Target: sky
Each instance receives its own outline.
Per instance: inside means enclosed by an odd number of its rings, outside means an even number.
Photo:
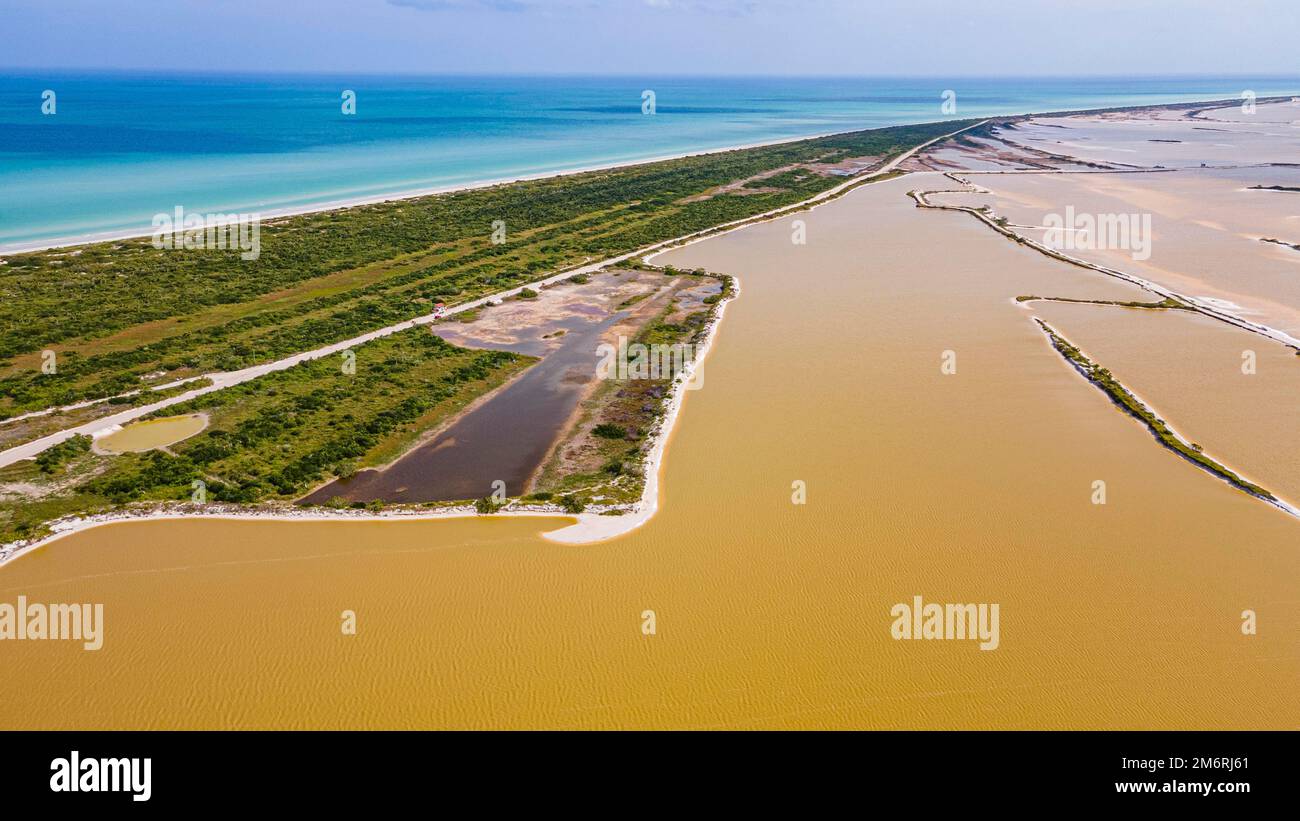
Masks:
[[[206,71],[442,74],[863,75],[959,76],[1181,74],[1300,74],[1300,0],[815,0],[0,0],[0,66],[11,68],[96,68]]]

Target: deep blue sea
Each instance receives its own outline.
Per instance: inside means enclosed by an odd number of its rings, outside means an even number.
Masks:
[[[192,212],[265,212],[380,194],[523,176],[856,128],[957,118],[1240,96],[1246,88],[1262,95],[1300,93],[1300,78],[1182,77],[1044,79],[487,77],[253,76],[0,71],[0,247],[102,232],[148,231],[153,216],[181,206]],[[342,113],[343,90],[356,92],[355,115]],[[956,93],[956,112],[945,114],[941,107],[947,89]],[[55,114],[42,114],[43,92],[54,91]],[[654,91],[654,115],[642,113],[645,90]]]

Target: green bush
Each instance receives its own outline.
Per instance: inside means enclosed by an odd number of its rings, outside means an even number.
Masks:
[[[586,508],[586,503],[581,499],[572,495],[566,495],[560,499],[560,504],[567,513],[575,514],[582,513]]]
[[[92,440],[91,436],[81,435],[76,435],[41,452],[35,460],[37,466],[44,474],[53,474],[59,468],[69,461],[90,451]]]

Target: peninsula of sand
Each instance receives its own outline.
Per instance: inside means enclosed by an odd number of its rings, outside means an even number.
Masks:
[[[207,414],[169,417],[167,408],[200,407],[203,397],[305,364],[350,352],[372,341],[427,326],[438,336],[472,348],[499,348],[543,357],[547,364],[536,370],[558,369],[570,384],[583,381],[575,372],[587,369],[599,341],[612,342],[619,331],[635,333],[639,325],[613,324],[614,312],[652,294],[627,292],[590,279],[601,274],[626,274],[619,283],[636,280],[635,270],[654,270],[650,259],[664,251],[748,225],[775,219],[830,201],[863,184],[896,174],[898,166],[923,150],[973,126],[963,125],[887,156],[856,161],[848,178],[799,202],[709,227],[596,262],[584,263],[510,289],[447,306],[440,303],[433,312],[313,349],[237,370],[190,376],[112,397],[26,412],[0,422],[11,427],[93,409],[112,411],[115,399],[135,398],[138,405],[46,433],[0,451],[0,470],[88,437],[96,453],[108,453],[98,442],[131,434],[142,427],[181,422]],[[519,464],[497,465],[485,448],[465,451],[458,463],[447,465],[416,457],[415,473],[451,472],[437,482],[416,478],[425,487],[415,493],[389,482],[363,498],[372,505],[363,507],[351,481],[326,480],[301,500],[304,505],[152,502],[128,505],[91,513],[72,512],[47,523],[44,534],[0,544],[0,565],[72,533],[114,522],[185,517],[214,518],[267,518],[275,520],[421,519],[474,516],[486,511],[472,502],[497,477],[520,472]],[[608,539],[636,529],[653,515],[659,504],[659,475],[668,439],[687,391],[698,387],[702,366],[728,302],[739,291],[734,277],[713,275],[721,284],[701,293],[693,304],[710,310],[698,315],[689,358],[657,388],[662,407],[649,419],[634,494],[599,495],[579,507],[553,502],[551,493],[518,493],[519,489],[534,490],[543,465],[524,463],[521,476],[498,480],[517,491],[486,510],[498,516],[571,515],[577,522],[546,537],[558,542],[583,543]],[[535,419],[537,396],[509,394],[514,382],[501,385],[420,435],[416,443],[442,451],[454,441],[454,428],[489,399]],[[581,419],[580,407],[559,408],[561,423],[537,432],[551,456],[574,435]],[[570,330],[563,320],[601,309],[591,302],[600,301],[612,319],[589,333],[554,343]],[[492,447],[526,455],[530,442],[502,436]],[[509,302],[514,310],[492,310],[489,323],[479,314]],[[468,333],[451,329],[458,321],[474,322]],[[589,383],[573,402],[589,397],[597,385]],[[16,483],[10,487],[20,499],[30,488]],[[334,500],[353,502],[351,507],[322,504]],[[526,345],[530,336],[554,344]],[[547,306],[556,300],[564,304],[554,313]],[[650,299],[634,312],[663,301]],[[483,438],[494,438],[494,431],[482,430]],[[495,333],[478,333],[488,323]],[[375,502],[399,502],[378,509]],[[569,362],[557,350],[567,349]]]

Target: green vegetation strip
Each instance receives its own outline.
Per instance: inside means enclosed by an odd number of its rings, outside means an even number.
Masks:
[[[197,480],[203,482],[206,501],[242,504],[291,500],[324,481],[377,463],[483,394],[495,388],[535,360],[514,353],[460,349],[422,328],[396,333],[356,349],[355,373],[347,373],[341,358],[321,358],[161,410],[152,417],[205,412],[211,420],[206,430],[164,450],[108,456],[91,452],[88,437],[75,437],[42,453],[34,462],[20,462],[0,473],[0,482],[24,482],[37,490],[0,498],[0,543],[45,534],[47,521],[66,515],[104,512],[132,503],[191,501]]]
[[[1292,249],[1293,250],[1300,251],[1300,244],[1288,242],[1286,241],[1274,238],[1262,238],[1261,241],[1266,243],[1275,244]]]
[[[1043,301],[1082,304],[1104,305],[1143,309],[1164,310],[1185,310],[1194,311],[1195,309],[1183,302],[1174,298],[1169,297],[1157,302],[1081,299],[1077,298],[1045,297],[1033,295],[1023,295],[1015,297],[1017,302]]]
[[[1076,347],[1061,336],[1043,320],[1035,319],[1058,352],[1092,383],[1103,390],[1118,406],[1142,422],[1163,445],[1237,488],[1255,497],[1274,503],[1280,502],[1271,492],[1242,478],[1228,468],[1204,455],[1198,445],[1187,443],[1171,431],[1168,426],[1111,375],[1107,369],[1093,362]]]
[[[144,238],[7,256],[0,276],[0,417],[121,394],[144,386],[208,372],[239,369],[315,348],[432,312],[433,302],[462,302],[535,280],[543,275],[798,203],[843,183],[845,178],[827,173],[782,173],[769,178],[761,192],[703,194],[771,170],[865,157],[889,158],[969,123],[949,122],[878,129],[759,148],[738,150],[279,219],[262,226],[260,258],[240,261],[238,250],[174,251],[156,249]],[[41,351],[57,353],[57,373],[43,373]],[[505,220],[508,240],[492,244],[492,223]]]

